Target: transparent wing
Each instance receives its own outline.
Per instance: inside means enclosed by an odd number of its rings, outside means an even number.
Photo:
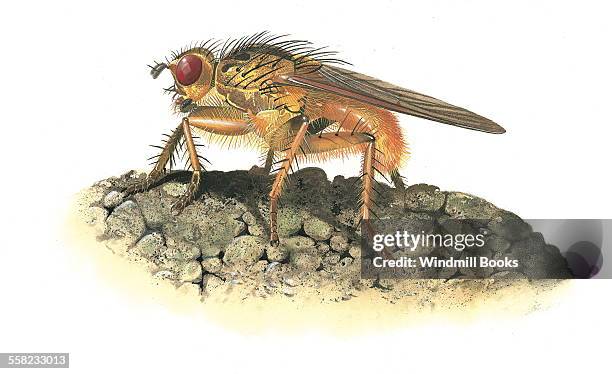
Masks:
[[[290,85],[327,92],[349,98],[393,111],[459,127],[491,133],[500,134],[505,132],[504,128],[492,121],[470,111],[429,96],[422,94],[358,73],[338,67],[324,65],[315,71],[298,73],[278,78],[277,84]]]

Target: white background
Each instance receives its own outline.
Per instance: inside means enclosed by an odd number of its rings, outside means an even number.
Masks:
[[[404,173],[410,183],[425,182],[449,189],[474,193],[526,218],[609,218],[610,102],[611,97],[610,10],[605,2],[515,1],[502,3],[486,1],[429,2],[381,1],[361,3],[250,1],[183,1],[171,2],[7,2],[1,7],[0,24],[2,39],[2,154],[3,159],[0,271],[0,351],[71,351],[71,371],[84,372],[118,370],[184,372],[222,370],[226,372],[295,372],[428,371],[567,372],[607,370],[611,283],[594,281],[580,283],[553,309],[502,322],[488,319],[461,325],[441,321],[379,334],[339,338],[321,331],[288,336],[274,334],[242,335],[201,319],[177,314],[153,302],[134,302],[98,276],[94,264],[75,259],[59,235],[62,218],[73,194],[97,180],[145,165],[149,147],[178,122],[169,112],[170,99],[160,91],[169,84],[168,78],[152,80],[145,65],[194,40],[250,34],[264,29],[308,39],[337,50],[361,72],[443,99],[494,119],[509,131],[504,135],[488,135],[400,116],[413,154]],[[216,169],[250,168],[258,155],[245,151],[221,152],[213,147],[206,156]],[[326,164],[328,174],[358,175],[358,161]]]

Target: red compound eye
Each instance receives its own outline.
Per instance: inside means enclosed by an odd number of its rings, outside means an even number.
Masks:
[[[190,85],[197,81],[201,74],[202,70],[202,62],[200,58],[194,55],[189,55],[189,54],[182,57],[179,61],[176,67],[175,74],[178,81],[181,85],[186,86]]]

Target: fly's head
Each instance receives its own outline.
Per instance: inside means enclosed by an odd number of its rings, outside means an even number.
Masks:
[[[163,90],[171,94],[174,100],[174,107],[176,112],[188,113],[196,107],[198,102],[207,94],[214,84],[213,79],[215,61],[213,52],[202,45],[185,50],[179,53],[175,52],[172,54],[172,58],[167,60],[166,63],[156,63],[150,67],[152,77],[155,79],[166,69],[170,71],[174,80],[174,84],[170,87]]]

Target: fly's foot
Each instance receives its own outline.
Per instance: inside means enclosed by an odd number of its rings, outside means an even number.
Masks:
[[[278,234],[276,233],[272,233],[270,239],[270,246],[275,247],[275,248],[279,246],[279,241]]]
[[[189,203],[189,199],[185,196],[183,195],[172,205],[170,210],[172,215],[176,216],[179,215],[188,204]]]
[[[123,191],[126,195],[131,195],[140,192],[146,191],[150,186],[152,184],[147,177],[145,180],[130,183]]]
[[[139,192],[143,192],[149,189],[163,174],[163,172],[154,171],[149,174],[142,180],[138,180],[130,183],[123,191],[126,195],[131,195]]]
[[[181,213],[183,209],[189,205],[194,199],[197,191],[199,187],[201,179],[201,171],[197,170],[193,172],[191,180],[184,194],[172,205],[171,209],[171,213],[176,216]]]

